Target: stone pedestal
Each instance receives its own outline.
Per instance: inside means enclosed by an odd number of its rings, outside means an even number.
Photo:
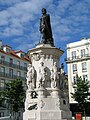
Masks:
[[[60,57],[63,53],[63,51],[57,48],[53,47],[49,44],[38,44],[36,47],[28,51],[28,53],[31,59],[33,68],[34,68],[35,74],[35,79],[33,76],[33,79],[31,79],[30,85],[32,85],[32,80],[34,80],[34,83],[35,87],[33,90],[29,90],[29,88],[28,88],[26,97],[25,106],[25,111],[23,115],[23,120],[71,120],[72,118],[72,117],[71,113],[69,109],[69,105],[68,101],[64,95],[63,90],[61,94],[60,86],[61,80],[58,73],[60,73],[59,68],[59,59]],[[30,77],[26,80],[30,81]],[[33,98],[33,93],[35,93],[34,96]],[[31,77],[32,78],[32,75]]]

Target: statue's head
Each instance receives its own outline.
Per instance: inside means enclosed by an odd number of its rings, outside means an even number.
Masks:
[[[54,62],[54,66],[57,66],[57,64],[58,63]]]
[[[47,12],[45,8],[42,9],[42,14],[46,14]]]
[[[32,66],[33,65],[29,64],[27,69],[29,70]]]

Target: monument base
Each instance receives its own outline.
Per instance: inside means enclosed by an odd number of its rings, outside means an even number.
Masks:
[[[26,110],[23,115],[23,120],[72,120],[72,115],[69,109],[68,110],[68,105],[67,101],[64,101],[63,98],[52,98],[54,99],[48,98],[42,98],[37,101],[37,105],[36,109],[32,110],[34,109],[30,110]]]
[[[61,111],[49,110],[46,111],[45,109],[44,111],[39,110],[36,112],[32,110],[33,111],[28,111],[23,114],[23,119],[26,120],[72,120],[71,116],[71,112],[70,111],[66,111],[60,110]]]
[[[70,110],[69,111],[69,106],[68,99],[66,95],[64,95],[64,88],[65,90],[64,83],[64,79],[61,78],[61,72],[59,66],[59,59],[63,52],[62,50],[55,47],[50,44],[38,44],[36,47],[28,51],[28,55],[30,56],[32,63],[32,67],[28,69],[27,77],[28,76],[29,73],[29,77],[26,78],[30,86],[27,91],[26,94],[25,107],[25,111],[23,115],[23,120],[72,120],[72,116]],[[31,90],[30,88],[33,86],[33,82],[34,82],[35,88]],[[33,70],[34,72],[36,74],[33,74]],[[30,80],[31,77],[31,82]]]

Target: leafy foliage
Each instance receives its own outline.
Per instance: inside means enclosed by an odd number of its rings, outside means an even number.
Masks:
[[[2,106],[3,98],[2,94],[2,90],[0,90],[0,106]]]
[[[18,112],[20,108],[23,108],[24,102],[23,102],[25,95],[24,88],[23,90],[22,80],[18,79],[14,80],[10,81],[12,82],[6,83],[6,87],[4,93],[5,100],[6,98],[9,105],[10,110],[16,112]]]
[[[5,107],[4,104],[4,99],[5,101],[4,94],[4,89],[5,91],[4,87],[0,87],[0,107]]]
[[[89,90],[90,86],[88,81],[81,80],[83,79],[81,77],[77,77],[77,81],[76,84],[72,87],[75,89],[75,93],[70,93],[72,94],[72,98],[74,98],[74,100],[78,102],[80,108],[84,110],[87,103],[88,101],[89,103],[90,98],[89,97],[90,95]]]

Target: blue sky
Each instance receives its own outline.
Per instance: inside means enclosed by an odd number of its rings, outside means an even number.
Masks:
[[[20,49],[26,52],[28,50],[32,48],[37,44],[40,39],[39,24],[40,22],[41,10],[44,6],[46,8],[48,13],[50,14],[51,20],[52,29],[54,41],[56,47],[60,48],[65,51],[62,58],[61,57],[61,62],[63,62],[65,57],[66,57],[66,51],[65,49],[67,44],[71,42],[79,41],[82,38],[86,37],[86,38],[90,37],[90,0],[0,0],[0,38],[3,42],[3,44],[7,44],[13,47],[14,50]]]

